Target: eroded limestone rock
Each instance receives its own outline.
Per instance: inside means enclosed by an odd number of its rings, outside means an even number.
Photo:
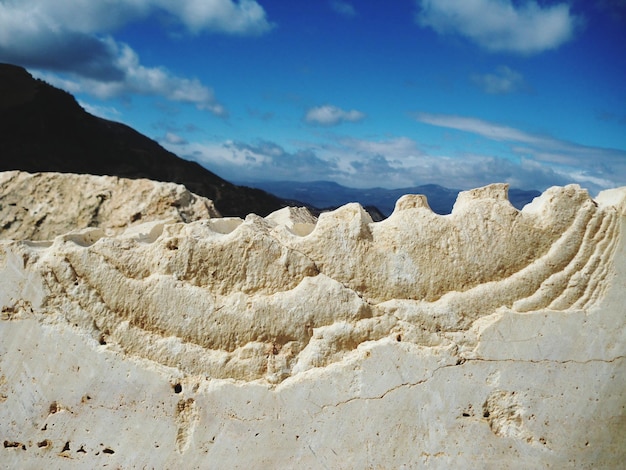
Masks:
[[[151,221],[188,222],[211,217],[220,217],[211,201],[188,191],[184,186],[171,183],[158,183],[145,179],[134,180],[109,176],[80,175],[57,173],[29,173],[18,171],[0,172],[0,239],[49,240],[70,231],[90,227],[98,227],[112,234],[120,232],[128,227]]]
[[[509,205],[506,185],[495,185],[461,193],[451,215],[435,215],[422,196],[403,196],[389,219],[376,223],[355,203],[315,219],[306,211],[288,208],[263,218],[197,220],[188,223],[150,222],[113,235],[93,227],[58,236],[48,242],[0,241],[0,389],[2,460],[13,464],[83,466],[164,467],[258,468],[279,466],[313,468],[485,467],[489,468],[612,467],[626,458],[626,373],[626,298],[626,188],[601,193],[595,201],[577,186],[550,189],[520,212]]]

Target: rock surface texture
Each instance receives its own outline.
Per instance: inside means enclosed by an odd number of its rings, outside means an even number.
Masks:
[[[152,222],[109,235],[96,227],[73,231],[46,241],[8,240],[0,242],[0,435],[0,461],[13,468],[64,467],[169,468],[618,468],[626,459],[626,188],[602,192],[594,201],[577,186],[551,188],[520,212],[510,205],[505,184],[461,192],[451,215],[434,215],[422,196],[403,196],[389,219],[374,223],[356,203],[314,218],[303,209],[286,208],[265,218],[212,218],[183,222]]]
[[[109,176],[98,176],[57,173],[31,173],[16,171],[0,172],[0,238],[9,239],[48,240],[73,230],[91,227],[101,228],[109,234],[118,233],[129,227],[152,221],[187,222],[214,217],[220,217],[211,200],[196,195],[188,191],[184,186],[172,183],[159,183],[145,179],[128,179]]]

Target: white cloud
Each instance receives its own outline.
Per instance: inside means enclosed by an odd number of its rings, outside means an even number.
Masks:
[[[163,8],[179,18],[191,31],[196,32],[204,30],[223,32],[237,34],[261,34],[271,29],[273,25],[267,21],[264,9],[255,0],[240,0],[236,2],[229,0],[188,0],[184,1],[178,0],[153,0],[154,6]]]
[[[172,132],[167,132],[163,138],[162,140],[163,140],[167,143],[173,145],[184,145],[188,143],[187,140],[177,134],[176,134]]]
[[[5,30],[4,34],[0,33],[0,41],[10,35],[10,31],[30,31],[71,32],[87,34],[108,32],[156,12],[167,13],[190,31],[194,32],[207,31],[234,34],[259,34],[270,30],[273,26],[267,19],[264,9],[254,0],[83,0],[21,0],[0,3],[0,31]]]
[[[314,148],[300,148],[293,151],[289,151],[274,142],[260,141],[252,144],[228,140],[221,142],[193,142],[175,146],[168,142],[161,142],[183,158],[197,161],[226,179],[232,181],[249,181],[261,179],[276,180],[296,180],[305,181],[325,179],[333,179],[341,174],[336,161],[331,156],[325,157],[319,156]]]
[[[506,66],[498,66],[494,74],[475,74],[471,76],[472,81],[482,89],[485,93],[492,94],[506,94],[515,92],[525,88],[525,82],[522,75]]]
[[[417,15],[417,23],[424,27],[430,27],[440,34],[458,34],[466,37],[490,51],[504,51],[525,54],[533,54],[558,47],[572,39],[579,20],[571,14],[569,5],[564,3],[543,7],[533,0],[526,0],[522,2],[514,2],[510,0],[417,0],[420,10]]]
[[[194,104],[219,116],[227,115],[225,108],[215,100],[212,90],[195,79],[180,77],[161,67],[147,67],[141,64],[137,55],[129,46],[115,40],[110,34],[120,27],[146,17],[152,13],[169,14],[173,21],[195,34],[204,31],[244,35],[256,35],[270,30],[273,26],[267,19],[264,9],[254,0],[25,0],[16,1],[0,1],[0,61],[18,64],[45,74],[47,80],[72,92],[84,92],[102,98],[132,93],[161,96],[174,101]],[[69,77],[58,76],[57,73],[67,73]]]
[[[587,146],[540,134],[531,133],[500,124],[486,121],[477,118],[452,115],[421,113],[417,113],[415,117],[420,122],[436,126],[458,130],[482,136],[490,140],[508,143],[512,151],[523,159],[552,168],[555,174],[565,175],[572,182],[577,182],[595,190],[622,185],[626,184],[626,151],[617,149]]]
[[[495,141],[519,143],[530,145],[529,151],[533,148],[544,150],[536,154],[545,156],[543,160],[559,163],[578,164],[581,157],[591,157],[595,155],[611,155],[615,152],[626,153],[618,150],[603,149],[581,145],[557,139],[552,137],[539,134],[530,133],[500,124],[482,120],[477,118],[453,115],[422,113],[418,113],[415,118],[421,122],[433,125],[474,133]],[[553,158],[548,156],[554,154]]]
[[[112,107],[96,105],[90,104],[82,101],[78,101],[79,105],[89,113],[96,116],[106,119],[118,119],[122,115],[116,108]]]
[[[511,141],[529,143],[541,143],[545,138],[536,136],[513,128],[471,117],[466,117],[455,115],[424,113],[417,113],[415,117],[418,121],[436,126],[445,127],[474,133],[493,140],[500,141]]]
[[[335,137],[324,143],[299,142],[291,150],[268,140],[249,143],[228,141],[203,143],[195,142],[176,144],[165,142],[172,150],[185,158],[195,160],[224,177],[233,181],[274,180],[311,181],[320,180],[331,180],[350,187],[375,187],[400,188],[430,183],[458,189],[467,189],[497,182],[505,182],[516,188],[543,190],[550,186],[577,183],[593,192],[626,184],[626,152],[585,146],[523,131],[510,127],[477,119],[443,115],[422,114],[417,117],[422,122],[472,133],[510,146],[507,158],[480,151],[479,146],[472,152],[448,152],[425,147],[417,141],[405,136],[374,140],[345,137]]]
[[[179,77],[161,67],[146,67],[141,64],[138,55],[128,45],[115,42],[112,38],[108,37],[102,40],[106,46],[112,58],[111,65],[121,72],[120,78],[112,80],[102,80],[72,73],[70,77],[61,77],[57,75],[43,72],[35,72],[36,75],[54,85],[73,93],[86,93],[101,99],[106,99],[134,93],[138,94],[160,96],[172,101],[193,104],[199,109],[206,110],[220,117],[226,117],[228,113],[224,106],[216,101],[213,91],[198,80]]]
[[[325,126],[333,126],[345,122],[356,122],[365,118],[365,114],[359,111],[353,110],[347,111],[332,105],[324,105],[321,106],[310,108],[307,112],[304,119],[307,123]]]
[[[332,9],[336,12],[344,16],[349,17],[354,17],[357,13],[353,5],[347,2],[339,0],[331,0],[330,4]]]
[[[593,191],[616,186],[615,178],[606,178],[591,168],[579,168],[536,159],[531,155],[514,160],[476,153],[465,153],[461,155],[434,154],[425,152],[417,142],[407,137],[397,137],[384,140],[341,138],[326,144],[301,144],[300,148],[288,150],[273,142],[262,141],[251,144],[233,141],[168,145],[172,150],[185,158],[197,161],[211,170],[232,181],[277,180],[308,181],[331,180],[350,187],[376,187],[399,188],[431,183],[458,189],[468,189],[496,182],[505,182],[516,188],[545,190],[549,186],[579,183]]]
[[[550,165],[523,158],[518,161],[487,155],[465,153],[460,155],[426,152],[418,142],[406,137],[397,137],[392,139],[373,141],[365,139],[342,139],[335,144],[319,150],[318,155],[324,159],[331,157],[341,171],[336,180],[351,187],[370,187],[379,186],[391,188],[406,187],[422,184],[432,183],[451,188],[465,189],[477,187],[496,182],[506,182],[515,187],[531,189],[543,189],[554,184],[566,184],[576,180],[568,179],[567,175],[556,172]]]

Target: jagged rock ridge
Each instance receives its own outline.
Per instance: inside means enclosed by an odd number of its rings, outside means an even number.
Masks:
[[[256,182],[238,182],[241,184],[265,190],[285,199],[304,202],[318,208],[333,209],[351,202],[358,202],[370,212],[369,207],[376,208],[380,213],[379,221],[384,219],[392,213],[397,199],[406,194],[422,194],[428,197],[429,205],[434,212],[442,215],[449,214],[460,190],[443,187],[435,184],[426,184],[417,186],[391,189],[376,187],[360,189],[342,186],[334,182],[324,181],[298,182],[294,181],[260,181]],[[534,198],[540,195],[540,191],[509,188],[509,200],[514,207],[520,209]]]
[[[523,312],[546,307],[554,309],[583,308],[603,293],[608,261],[616,244],[617,211],[600,209],[584,191],[574,186],[550,190],[521,212],[508,203],[505,184],[462,193],[450,217],[433,214],[422,196],[405,196],[398,201],[395,212],[385,222],[373,223],[364,209],[355,203],[321,216],[318,222],[289,227],[254,215],[241,219],[211,219],[189,223],[161,224],[149,239],[131,236],[105,237],[101,229],[88,229],[56,238],[48,247],[17,247],[22,260],[42,277],[41,294],[47,300],[37,308],[63,312],[70,322],[82,325],[98,340],[117,344],[126,352],[182,369],[185,373],[243,380],[265,379],[274,384],[297,372],[335,362],[363,343],[392,335],[426,346],[451,342],[444,333],[467,330],[475,320],[504,307]]]
[[[99,441],[116,449],[114,463],[130,465],[183,462],[191,466],[220,461],[226,466],[296,465],[345,468],[400,465],[471,466],[488,460],[497,467],[610,465],[624,457],[624,422],[619,417],[626,402],[623,371],[626,347],[623,288],[626,277],[624,231],[626,189],[607,191],[594,200],[576,185],[550,189],[520,212],[509,204],[506,185],[495,185],[461,193],[450,216],[434,215],[423,196],[401,197],[391,218],[375,224],[357,203],[314,218],[304,210],[284,209],[267,217],[214,218],[185,223],[154,223],[109,237],[98,227],[75,231],[46,242],[0,242],[0,303],[3,307],[3,336],[31,331],[33,339],[58,335],[96,366],[62,352],[56,362],[81,368],[70,394],[55,400],[97,429],[99,421],[116,419],[117,413],[100,411],[85,396],[95,397],[99,407],[121,407],[137,421],[154,423],[150,437],[124,432],[143,453],[130,455],[127,443],[110,432],[97,430],[98,437],[87,436],[69,414],[27,415],[39,423],[60,423],[56,431],[30,431],[16,424],[7,428],[8,443],[41,442],[64,431],[96,456]],[[12,391],[34,387],[22,381],[18,364],[32,362],[26,345],[15,350],[5,340],[0,370]],[[122,389],[122,405],[115,405],[118,394],[90,375],[104,367]],[[36,410],[61,392],[57,386],[29,407]],[[46,454],[33,450],[35,461],[46,462]],[[3,391],[13,405],[18,398]],[[153,405],[147,394],[160,397]]]

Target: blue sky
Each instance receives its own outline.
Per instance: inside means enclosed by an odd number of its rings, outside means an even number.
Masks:
[[[273,180],[332,180],[351,187],[402,187],[430,183],[463,189],[504,181],[515,187],[544,190],[547,186],[578,183],[593,193],[605,188],[626,185],[626,0],[391,0],[113,0],[0,0],[0,61],[23,65],[34,75],[75,94],[82,106],[94,114],[131,125],[185,159],[195,160],[230,181]]]

